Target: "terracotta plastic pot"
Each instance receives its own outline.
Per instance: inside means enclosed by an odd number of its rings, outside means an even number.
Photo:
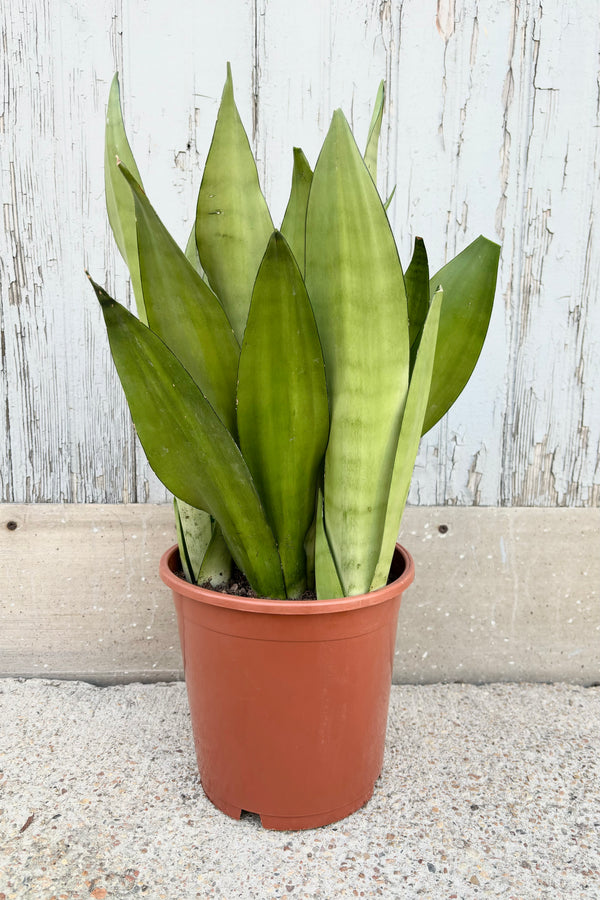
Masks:
[[[382,767],[400,595],[414,579],[414,564],[408,552],[397,545],[388,586],[368,594],[335,600],[296,601],[242,598],[193,586],[176,574],[181,569],[176,545],[161,558],[160,576],[174,593],[194,737],[202,787],[213,804],[228,815],[239,819],[243,810],[259,814],[264,827],[281,830],[318,827],[342,819],[368,802]]]

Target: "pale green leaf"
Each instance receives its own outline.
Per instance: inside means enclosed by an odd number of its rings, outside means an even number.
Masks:
[[[398,442],[389,495],[379,561],[371,586],[372,591],[386,584],[398,535],[401,520],[411,482],[415,461],[419,446],[430,387],[436,343],[443,297],[443,292],[440,288],[434,295],[425,321],[412,373]]]
[[[368,591],[378,560],[391,474],[408,383],[409,357],[407,307],[403,276],[394,240],[381,200],[341,111],[335,113],[314,172],[307,214],[306,281],[323,348],[331,414],[330,438],[325,459],[324,498],[327,533],[340,578],[347,595]]]
[[[119,250],[129,270],[139,317],[143,322],[147,322],[139,270],[134,203],[129,189],[118,169],[118,160],[122,161],[141,186],[141,178],[126,135],[122,115],[118,74],[115,74],[110,89],[106,120],[104,169],[106,206],[110,225]]]
[[[230,66],[228,64],[226,81],[213,137],[206,163],[198,198],[196,221],[196,242],[202,266],[213,289],[224,307],[239,342],[242,340],[256,274],[273,228],[272,220],[260,188],[256,164],[234,100]]]
[[[294,161],[290,196],[281,227],[281,231],[288,243],[302,273],[304,273],[305,259],[305,234],[307,203],[312,181],[312,170],[301,148],[293,148]]]
[[[319,489],[318,495],[315,537],[315,586],[318,600],[339,598],[344,596],[344,590],[339,578],[335,563],[327,537],[323,517],[323,495]]]
[[[384,81],[382,80],[379,86],[370,123],[367,142],[364,157],[365,163],[370,173],[374,183],[377,184],[377,163],[379,142],[384,106],[385,92]]]

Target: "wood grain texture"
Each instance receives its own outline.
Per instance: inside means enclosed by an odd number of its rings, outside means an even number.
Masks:
[[[0,232],[0,500],[8,502],[162,502],[167,498],[139,449],[112,365],[96,302],[83,274],[84,266],[119,299],[132,303],[125,267],[115,250],[104,212],[102,164],[104,113],[112,73],[119,68],[127,129],[150,198],[178,241],[187,240],[228,59],[232,62],[237,101],[258,158],[259,172],[276,222],[281,221],[289,188],[293,145],[301,145],[313,165],[334,108],[342,106],[363,146],[378,80],[385,77],[388,93],[378,177],[383,194],[398,184],[390,215],[405,265],[414,235],[424,236],[435,269],[481,233],[504,243],[499,288],[488,340],[474,379],[447,418],[422,441],[409,501],[422,504],[576,506],[600,506],[600,242],[598,232],[600,141],[600,0],[424,0],[313,0],[285,4],[258,0],[184,1],[175,7],[165,0],[112,0],[108,3],[29,1],[3,5],[0,131],[0,170],[3,216]]]

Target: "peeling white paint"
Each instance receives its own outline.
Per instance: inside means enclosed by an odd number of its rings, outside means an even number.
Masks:
[[[0,119],[0,172],[3,209],[0,232],[0,500],[11,502],[161,502],[167,499],[137,444],[110,357],[97,306],[83,272],[85,266],[119,299],[132,302],[126,272],[110,237],[103,205],[103,113],[112,73],[120,69],[128,132],[150,197],[178,241],[187,239],[228,59],[232,61],[238,105],[255,150],[263,185],[278,222],[287,202],[293,145],[302,145],[313,165],[334,107],[344,108],[362,146],[379,78],[386,78],[388,103],[383,127],[379,182],[384,195],[398,185],[390,213],[404,263],[408,262],[414,234],[424,235],[434,270],[480,233],[504,243],[498,294],[487,343],[474,379],[447,418],[422,441],[409,501],[425,505],[600,506],[600,360],[597,323],[600,319],[600,242],[597,228],[600,199],[600,98],[597,75],[600,46],[597,4],[587,2],[466,0],[343,0],[280,4],[257,0],[185,3],[176,17],[168,0],[126,0],[113,4],[60,4],[31,0],[27,5],[9,4],[3,20],[4,73]]]

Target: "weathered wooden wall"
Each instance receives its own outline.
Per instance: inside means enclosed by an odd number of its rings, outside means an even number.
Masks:
[[[421,504],[600,506],[600,234],[600,0],[398,0],[76,0],[8,0],[2,6],[0,161],[3,218],[0,230],[0,502],[108,502],[165,500],[165,492],[152,476],[137,444],[110,358],[98,308],[84,275],[85,266],[120,299],[130,296],[125,268],[114,248],[104,214],[102,165],[104,112],[111,75],[120,69],[128,131],[148,193],[179,241],[187,237],[228,59],[232,61],[238,104],[258,156],[263,185],[276,219],[283,214],[289,182],[292,144],[301,145],[313,163],[333,109],[342,105],[363,143],[378,80],[385,76],[389,99],[384,127],[380,182],[383,192],[398,184],[390,213],[404,261],[408,260],[413,234],[425,236],[432,262],[440,265],[480,233],[504,243],[497,302],[487,344],[474,380],[447,419],[422,443],[410,499]]]

